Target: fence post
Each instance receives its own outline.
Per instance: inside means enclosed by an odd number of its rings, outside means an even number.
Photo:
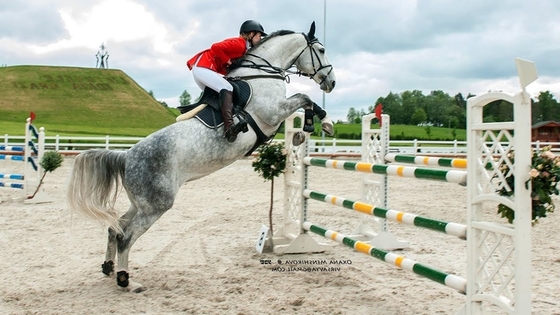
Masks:
[[[454,139],[453,141],[454,145],[453,143],[454,150],[454,154],[457,154],[458,150],[458,144],[457,139]]]

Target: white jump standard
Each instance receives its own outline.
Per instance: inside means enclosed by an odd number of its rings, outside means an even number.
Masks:
[[[494,92],[467,99],[467,159],[433,159],[425,157],[411,157],[388,154],[390,116],[382,115],[382,129],[371,129],[373,114],[362,117],[362,162],[328,160],[308,157],[308,142],[296,147],[292,143],[293,135],[301,130],[293,125],[295,115],[286,120],[287,168],[285,174],[285,197],[284,220],[281,228],[275,232],[273,251],[278,254],[320,252],[327,250],[330,244],[319,243],[309,235],[309,231],[325,237],[450,287],[465,294],[465,304],[456,314],[483,314],[488,313],[531,314],[531,188],[524,184],[530,180],[529,173],[531,162],[531,99],[525,88],[537,78],[534,63],[516,58],[516,65],[521,84],[521,91],[515,94]],[[416,216],[393,210],[387,210],[388,178],[394,175],[466,184],[466,224],[451,223]],[[380,234],[390,247],[399,248],[397,242],[389,231],[387,219],[439,231],[465,239],[467,243],[465,279],[443,273],[387,251],[376,244]],[[310,222],[307,204],[309,199],[327,202],[374,216],[379,218],[378,234],[368,240],[372,228],[358,222],[363,239],[347,236]],[[362,201],[353,201],[312,190],[308,186],[308,168],[317,166],[364,173]],[[513,104],[514,122],[484,123],[482,117],[484,106],[498,100],[502,100]],[[497,223],[495,218],[487,218],[483,206],[488,205],[493,207],[501,203],[515,210],[514,224]],[[441,170],[398,165],[390,162],[396,162],[458,168],[464,170]],[[503,165],[508,165],[516,183],[511,187],[499,168]],[[496,192],[503,189],[513,191],[512,196],[502,196]],[[375,179],[368,174],[382,175],[382,180]]]
[[[31,118],[27,118],[25,128],[25,143],[21,146],[16,146],[0,145],[0,151],[7,153],[0,155],[0,160],[7,161],[23,162],[23,173],[12,174],[4,173],[4,168],[0,168],[0,187],[4,188],[19,189],[22,193],[21,199],[26,203],[37,203],[50,201],[41,189],[33,196],[43,173],[43,170],[39,162],[43,158],[44,150],[45,132],[42,126],[39,132],[32,124]]]

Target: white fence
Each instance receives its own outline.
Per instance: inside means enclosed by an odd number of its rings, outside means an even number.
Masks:
[[[62,154],[77,154],[85,150],[92,148],[101,148],[117,150],[124,150],[128,149],[138,142],[145,138],[143,137],[95,136],[79,137],[81,136],[48,136],[48,130],[45,139],[45,150],[55,150]],[[406,154],[466,156],[466,141],[436,141],[414,140],[392,140],[389,144],[389,148],[390,152],[397,152]],[[311,139],[310,144],[309,151],[311,155],[346,156],[350,157],[354,156],[359,157],[361,150],[361,140],[331,139]],[[25,144],[25,137],[5,134],[0,142],[0,145],[13,146],[21,146]],[[556,142],[551,143],[537,142],[533,142],[532,146],[537,149],[541,148],[548,145],[552,145],[554,154],[560,155],[560,143]]]

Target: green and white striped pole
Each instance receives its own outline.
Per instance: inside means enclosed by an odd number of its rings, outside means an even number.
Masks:
[[[438,157],[418,156],[397,154],[395,153],[390,153],[385,156],[385,160],[391,162],[395,162],[413,164],[419,165],[436,166],[466,169],[467,167],[467,159],[459,159]]]
[[[309,231],[338,242],[354,249],[359,252],[367,254],[380,260],[416,274],[457,290],[461,293],[465,294],[467,281],[463,278],[455,275],[445,273],[425,265],[420,264],[415,261],[393,253],[377,249],[365,242],[355,240],[337,232],[321,227],[310,222],[304,222],[302,226],[305,230]]]
[[[317,166],[334,169],[347,170],[369,173],[373,173],[385,175],[394,175],[402,177],[424,179],[442,181],[461,184],[466,184],[467,172],[462,170],[445,170],[426,168],[421,168],[413,166],[378,164],[358,162],[324,159],[320,158],[304,157],[303,160],[304,164],[312,166]]]
[[[375,207],[372,205],[361,202],[349,200],[344,198],[318,192],[307,189],[303,191],[304,197],[329,203],[377,217],[386,219],[390,221],[411,225],[445,233],[451,235],[456,236],[462,239],[466,239],[467,226],[462,224],[443,221],[394,210]]]

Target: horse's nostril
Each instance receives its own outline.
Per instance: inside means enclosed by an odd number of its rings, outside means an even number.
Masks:
[[[336,83],[336,81],[333,81],[332,84],[332,88],[334,88]]]

